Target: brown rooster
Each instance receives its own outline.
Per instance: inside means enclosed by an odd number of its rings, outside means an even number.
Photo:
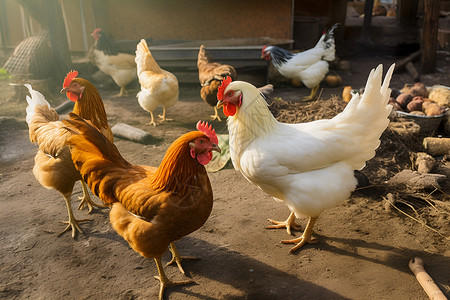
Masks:
[[[32,89],[31,85],[26,85],[32,97],[27,96],[28,105],[26,118],[29,128],[30,141],[38,143],[39,149],[35,157],[35,162],[33,173],[40,184],[49,189],[54,189],[58,191],[64,196],[69,214],[68,226],[59,235],[71,229],[73,239],[77,230],[83,232],[77,223],[88,220],[78,220],[74,217],[71,206],[71,196],[75,182],[81,180],[84,194],[79,209],[87,206],[90,213],[96,204],[90,199],[88,188],[73,165],[68,147],[65,144],[68,134],[54,109],[50,105],[42,94]],[[69,99],[75,102],[73,111],[91,122],[105,134],[109,140],[113,142],[113,135],[107,121],[104,107],[100,95],[95,87],[87,80],[80,78],[75,78],[78,73],[72,70],[65,78],[62,92],[66,92]]]
[[[129,164],[121,155],[116,147],[85,121],[74,114],[70,114],[71,120],[64,120],[67,129],[74,135],[68,139],[74,164],[92,190],[105,204],[112,205],[110,220],[113,227],[130,245],[134,250],[147,258],[154,258],[159,272],[160,288],[160,300],[166,286],[191,283],[191,281],[172,281],[167,278],[161,264],[161,257],[169,246],[173,256],[172,262],[176,262],[182,273],[181,260],[173,242],[191,233],[201,227],[209,216],[212,209],[213,195],[209,179],[204,166],[212,159],[212,151],[220,151],[217,137],[213,129],[206,123],[197,123],[197,131],[186,133],[173,142],[167,151],[159,167]]]
[[[201,45],[199,50],[197,63],[199,74],[199,80],[202,87],[200,93],[202,98],[206,103],[214,108],[215,114],[211,116],[213,120],[217,119],[221,122],[218,112],[216,105],[217,105],[217,88],[221,85],[222,81],[226,76],[230,76],[232,80],[236,80],[237,75],[235,69],[231,65],[221,64],[213,61],[206,49],[204,45]]]

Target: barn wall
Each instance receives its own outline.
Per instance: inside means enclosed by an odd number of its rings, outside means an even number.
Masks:
[[[292,0],[266,1],[250,0],[244,1],[236,0],[222,1],[200,0],[195,1],[175,0],[170,1],[162,0],[137,0],[129,1],[125,8],[122,0],[107,0],[107,12],[109,16],[109,30],[116,40],[125,39],[136,39],[141,38],[194,40],[236,38],[262,37],[266,36],[274,38],[291,39],[292,5]]]

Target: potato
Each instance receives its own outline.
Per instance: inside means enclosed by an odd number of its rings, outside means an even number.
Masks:
[[[393,110],[399,111],[403,111],[402,107],[397,103],[393,97],[390,97],[389,102],[389,104],[393,106]]]
[[[406,109],[407,104],[413,99],[413,96],[410,94],[406,93],[402,93],[396,98],[396,102],[404,109]]]
[[[422,111],[411,111],[410,114],[422,116],[425,116],[425,113]]]
[[[429,116],[434,116],[443,114],[445,111],[445,107],[441,106],[436,103],[428,101],[424,101],[422,104],[422,109],[428,117]]]
[[[414,97],[415,96],[420,96],[425,98],[428,97],[428,92],[426,87],[423,83],[419,82],[418,82],[414,84],[414,86],[407,92],[410,94]]]
[[[422,105],[424,101],[422,97],[414,97],[407,105],[407,111],[411,112],[412,111],[422,111]]]

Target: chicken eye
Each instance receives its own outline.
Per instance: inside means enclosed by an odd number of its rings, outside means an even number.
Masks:
[[[204,144],[205,142],[205,140],[199,140],[200,145],[201,144]]]
[[[228,95],[229,97],[233,95],[233,93],[234,92],[230,91],[227,93],[227,97]]]

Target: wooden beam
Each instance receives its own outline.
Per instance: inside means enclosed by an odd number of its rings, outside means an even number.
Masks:
[[[436,62],[437,40],[439,21],[439,16],[440,0],[424,0],[424,21],[422,35],[422,46],[421,67],[422,73],[433,73],[436,68]]]

